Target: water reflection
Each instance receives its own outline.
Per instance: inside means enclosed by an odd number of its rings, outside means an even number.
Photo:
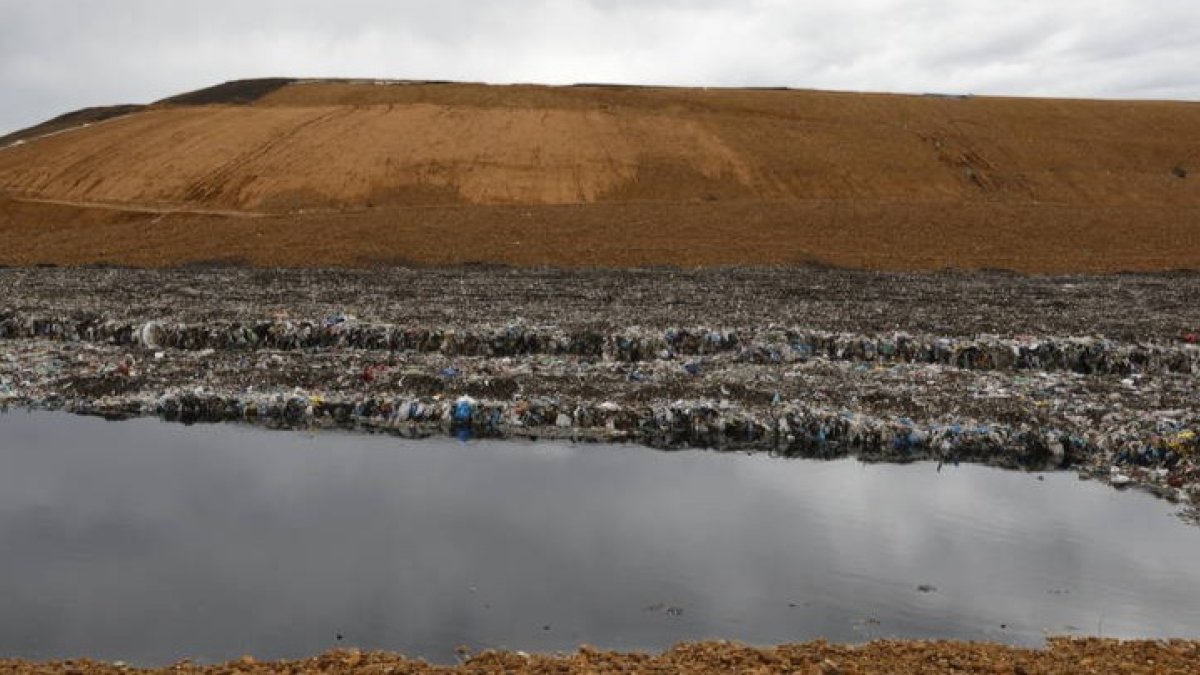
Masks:
[[[818,637],[854,642],[880,636],[953,637],[1037,644],[1045,631],[1131,636],[1197,635],[1200,620],[1200,530],[1177,522],[1168,504],[1078,481],[1072,474],[1035,476],[973,467],[880,466],[695,452],[665,453],[627,447],[399,439],[333,434],[311,436],[230,426],[181,427],[148,420],[116,423],[63,415],[11,413],[0,419],[0,654],[42,658],[82,655],[154,664],[189,657],[215,661],[250,653],[263,657],[302,656],[336,645],[389,649],[449,662],[455,645],[539,650],[572,649],[582,642],[614,648],[659,648],[680,640],[721,637],[770,644]]]

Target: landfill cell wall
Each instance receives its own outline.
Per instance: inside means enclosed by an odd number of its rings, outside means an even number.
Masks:
[[[113,263],[159,267],[223,259],[263,266],[492,263],[570,266],[820,264],[893,270],[992,267],[1034,272],[1095,272],[1199,267],[1200,106],[1188,103],[910,96],[800,91],[588,86],[562,87],[278,80],[262,87],[236,82],[259,96],[243,104],[181,104],[210,98],[181,96],[93,126],[42,137],[0,151],[0,265]]]

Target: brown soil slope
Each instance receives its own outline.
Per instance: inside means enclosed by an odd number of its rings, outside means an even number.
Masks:
[[[171,99],[97,125],[38,138],[0,152],[0,264],[107,262],[156,265],[211,259],[291,265],[482,261],[570,265],[795,263],[813,261],[882,268],[1003,267],[1035,271],[1200,268],[1200,105],[1163,102],[1117,102],[859,94],[771,90],[716,90],[591,86],[561,87],[272,80]]]

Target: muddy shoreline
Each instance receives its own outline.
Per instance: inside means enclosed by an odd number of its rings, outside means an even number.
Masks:
[[[467,267],[363,270],[257,270],[234,268],[160,270],[0,268],[0,405],[66,410],[109,417],[154,416],[185,423],[235,421],[285,428],[344,428],[416,437],[435,434],[637,442],[663,449],[695,447],[829,458],[851,455],[867,461],[979,462],[1020,469],[1072,469],[1120,487],[1139,486],[1172,501],[1193,504],[1199,499],[1200,361],[1200,275],[1180,274],[1055,277],[1028,277],[996,272],[900,274],[805,268],[574,270]]]
[[[676,672],[702,673],[751,672],[813,673],[822,675],[862,673],[1075,673],[1192,673],[1200,653],[1200,643],[1180,640],[1157,641],[1051,638],[1045,649],[1031,650],[984,643],[880,640],[859,646],[834,645],[821,641],[759,649],[729,642],[685,643],[658,654],[611,652],[584,647],[574,654],[543,655],[520,652],[486,652],[464,655],[458,666],[440,666],[394,654],[353,650],[333,651],[304,660],[261,662],[249,656],[225,664],[205,665],[185,661],[162,669],[140,669],[123,664],[78,660],[35,663],[0,659],[0,671],[28,675],[75,673],[85,675],[170,672],[199,674],[328,672],[335,673],[457,673]]]

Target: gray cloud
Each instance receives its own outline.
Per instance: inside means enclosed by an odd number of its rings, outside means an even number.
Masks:
[[[0,0],[0,131],[11,130],[81,106],[147,101],[230,79],[274,75],[457,79],[474,81],[564,83],[590,81],[718,86],[767,85],[855,90],[1133,98],[1200,98],[1200,78],[1193,66],[1200,54],[1200,4],[1190,0],[1161,0],[1152,5],[1134,0],[1042,2],[1038,0],[842,0],[837,3],[764,0],[512,0],[502,3],[462,0],[433,3],[380,0],[344,0],[336,4],[309,0],[208,0],[202,3],[167,0],[116,0],[100,3],[77,0]]]

